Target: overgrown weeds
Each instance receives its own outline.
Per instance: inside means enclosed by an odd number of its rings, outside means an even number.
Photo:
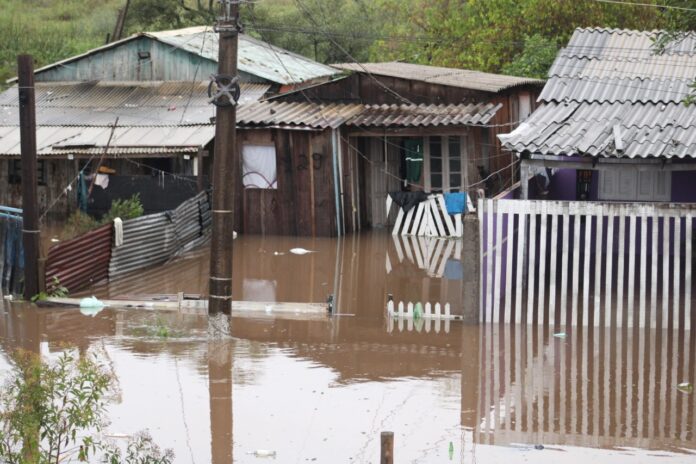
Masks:
[[[61,240],[68,240],[82,235],[101,226],[111,222],[117,217],[123,220],[132,219],[142,216],[145,212],[138,192],[127,199],[118,199],[112,201],[109,211],[99,220],[80,210],[75,211],[68,219],[61,234]]]

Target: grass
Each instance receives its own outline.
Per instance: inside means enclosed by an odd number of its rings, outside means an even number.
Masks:
[[[0,11],[0,88],[6,87],[5,80],[16,76],[16,55],[28,52],[34,56],[36,68],[70,57],[105,43],[107,34],[112,32],[117,16],[117,10],[124,4],[124,0],[3,0]]]

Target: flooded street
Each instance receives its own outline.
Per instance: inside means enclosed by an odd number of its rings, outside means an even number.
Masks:
[[[274,463],[378,463],[380,431],[395,432],[395,462],[457,462],[462,463],[559,462],[584,463],[661,462],[688,463],[696,461],[696,395],[678,392],[676,384],[694,381],[696,358],[692,333],[635,327],[613,330],[581,326],[558,337],[542,326],[388,322],[384,316],[388,293],[398,301],[450,302],[454,312],[479,296],[466,293],[465,262],[455,241],[397,238],[378,232],[338,240],[241,236],[234,243],[234,298],[249,301],[323,302],[335,294],[337,317],[309,321],[275,319],[267,315],[232,318],[232,341],[208,341],[206,317],[152,311],[106,309],[94,316],[85,316],[75,309],[39,309],[3,301],[0,329],[3,373],[9,368],[8,354],[20,347],[52,358],[67,346],[98,355],[118,377],[106,433],[118,437],[148,428],[159,446],[174,448],[177,463],[254,463],[267,461],[252,454],[259,449],[276,452]],[[145,294],[206,293],[209,257],[203,250],[166,265],[87,291],[103,299]],[[289,252],[294,247],[315,251],[301,256]]]

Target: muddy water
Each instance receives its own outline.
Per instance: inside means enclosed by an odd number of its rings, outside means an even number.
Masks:
[[[694,338],[691,333],[633,329],[627,330],[577,329],[557,338],[547,329],[516,326],[467,326],[460,324],[387,324],[383,315],[387,292],[402,300],[448,301],[458,308],[469,295],[464,294],[456,248],[447,256],[447,245],[429,244],[409,243],[410,258],[403,242],[397,244],[387,234],[367,234],[342,241],[244,237],[235,242],[235,293],[240,300],[321,301],[335,293],[342,316],[326,320],[296,321],[261,318],[232,318],[233,340],[207,342],[205,317],[106,309],[92,318],[73,310],[33,309],[3,302],[0,329],[2,344],[1,372],[8,368],[7,354],[19,346],[51,356],[68,346],[95,353],[111,367],[119,380],[110,411],[109,433],[118,436],[149,428],[159,445],[174,448],[179,463],[265,462],[251,453],[256,450],[275,450],[277,463],[378,462],[379,432],[395,431],[396,462],[450,462],[449,447],[452,442],[452,462],[662,462],[694,462],[696,458],[696,395],[678,392],[677,383],[694,380]],[[207,255],[199,253],[136,277],[94,289],[100,297],[145,293],[206,293]],[[300,256],[287,253],[298,246],[317,252]],[[164,326],[172,336],[164,340],[155,333]]]

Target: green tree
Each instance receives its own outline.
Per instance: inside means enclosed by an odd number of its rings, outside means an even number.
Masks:
[[[547,73],[554,61],[559,48],[556,42],[552,39],[548,39],[538,34],[526,38],[523,51],[502,67],[502,72],[505,74],[543,79],[547,77]]]

